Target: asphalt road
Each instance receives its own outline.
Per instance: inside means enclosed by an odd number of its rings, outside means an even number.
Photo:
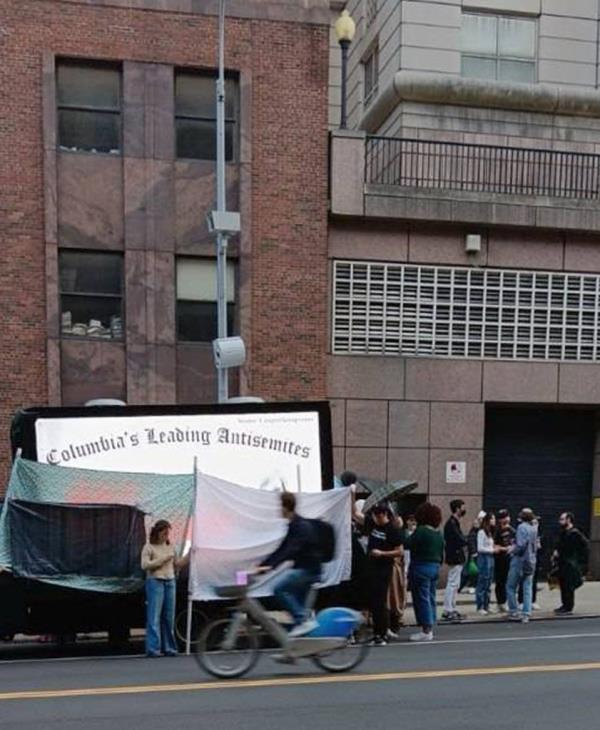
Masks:
[[[0,662],[0,729],[25,730],[42,727],[48,730],[174,730],[196,728],[216,730],[304,730],[376,730],[393,726],[418,730],[505,730],[510,727],[528,730],[584,730],[600,727],[600,619],[533,622],[527,626],[503,624],[440,627],[437,641],[423,646],[404,643],[373,649],[364,664],[348,675],[329,675],[315,671],[308,662],[286,670],[264,656],[250,676],[230,684],[204,677],[191,657],[152,659],[131,657],[18,660]]]

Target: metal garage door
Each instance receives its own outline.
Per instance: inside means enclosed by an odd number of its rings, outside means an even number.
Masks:
[[[486,411],[484,482],[484,508],[496,511],[502,508],[510,509],[514,521],[520,507],[529,506],[541,516],[545,566],[558,530],[557,524],[559,513],[567,510],[575,513],[577,524],[587,535],[589,531],[594,447],[594,412],[584,410],[509,408],[489,407]]]

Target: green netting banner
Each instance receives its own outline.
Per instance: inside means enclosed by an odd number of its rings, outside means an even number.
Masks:
[[[162,475],[113,472],[51,466],[18,458],[14,463],[0,519],[0,566],[14,569],[11,547],[9,508],[10,500],[21,500],[40,503],[90,505],[127,505],[135,507],[146,514],[146,529],[157,519],[166,519],[172,524],[172,537],[179,551],[189,534],[194,496],[194,474],[176,475]],[[73,588],[111,592],[128,592],[141,587],[141,578],[100,577],[91,575],[68,574],[42,578],[44,581]]]

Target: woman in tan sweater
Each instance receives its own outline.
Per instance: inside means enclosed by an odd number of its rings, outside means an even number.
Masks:
[[[167,520],[159,520],[152,526],[148,542],[144,545],[141,555],[141,568],[146,571],[145,591],[146,595],[146,654],[150,657],[161,657],[161,652],[166,656],[175,656],[177,652],[174,629],[175,617],[176,582],[175,571],[189,562],[189,555],[180,559],[176,557],[175,548],[170,542],[169,537],[171,525]]]

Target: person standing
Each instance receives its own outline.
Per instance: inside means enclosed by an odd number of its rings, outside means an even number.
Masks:
[[[554,611],[556,615],[567,615],[573,613],[575,601],[575,591],[583,584],[589,560],[589,544],[587,539],[574,525],[574,515],[570,512],[565,512],[560,515],[559,521],[560,527],[560,533],[553,556],[558,563],[558,573],[561,596],[561,606]]]
[[[189,563],[189,555],[180,559],[176,558],[175,548],[170,541],[170,523],[165,520],[158,520],[151,529],[148,541],[143,547],[141,555],[141,568],[146,571],[145,591],[146,595],[146,629],[145,646],[147,657],[159,657],[162,653],[167,656],[177,656],[177,647],[174,632],[176,588],[175,570]]]
[[[465,561],[465,551],[467,544],[467,538],[462,532],[460,520],[466,515],[465,502],[457,498],[450,503],[451,515],[444,527],[445,555],[445,561],[448,567],[448,572],[444,598],[444,604],[442,619],[453,621],[459,620],[463,618],[456,608],[456,600]]]
[[[516,529],[515,542],[510,551],[511,556],[509,572],[507,583],[507,592],[509,615],[510,620],[521,621],[525,623],[529,621],[532,609],[532,588],[536,567],[538,538],[534,512],[528,508],[523,508],[519,515],[520,523]],[[517,590],[521,580],[523,585],[523,604],[522,613],[519,615],[517,600]]]
[[[514,543],[516,532],[514,528],[511,524],[511,519],[508,510],[504,509],[498,512],[497,519],[497,525],[495,533],[495,544],[505,550],[495,554],[495,563],[494,567],[495,575],[495,592],[497,604],[500,611],[504,613],[507,612],[507,595],[506,588],[510,564],[510,549]]]
[[[387,503],[383,502],[375,505],[371,512],[372,522],[368,537],[367,554],[369,561],[369,590],[370,606],[373,622],[374,633],[373,644],[377,646],[384,646],[387,642],[389,627],[388,593],[394,567],[394,560],[402,554],[403,534],[391,517],[391,510]]]
[[[415,515],[418,526],[414,532],[407,540],[407,546],[411,552],[411,559],[409,577],[413,599],[414,610],[417,623],[421,628],[421,632],[413,634],[409,637],[411,641],[430,641],[434,639],[433,630],[436,623],[436,592],[440,566],[443,560],[444,546],[443,536],[438,529],[442,520],[442,514],[440,508],[427,502],[419,506]]]
[[[467,536],[467,559],[461,577],[461,582],[458,593],[461,593],[467,586],[467,592],[472,595],[476,593],[477,575],[477,571],[475,567],[474,576],[470,570],[473,563],[476,567],[477,555],[477,538],[478,532],[481,526],[481,520],[486,513],[482,510],[474,520],[471,528]]]
[[[417,525],[414,514],[410,514],[406,517],[405,524],[405,543],[404,554],[405,572],[407,583],[407,590],[409,589],[408,580],[410,565],[411,556],[410,555],[410,551],[406,545],[407,541],[416,529]]]
[[[481,525],[477,535],[477,559],[478,575],[476,593],[476,604],[477,610],[480,615],[487,615],[491,612],[490,607],[490,592],[494,574],[494,556],[503,550],[494,543],[494,534],[496,526],[496,519],[493,513],[487,512],[481,520]]]

